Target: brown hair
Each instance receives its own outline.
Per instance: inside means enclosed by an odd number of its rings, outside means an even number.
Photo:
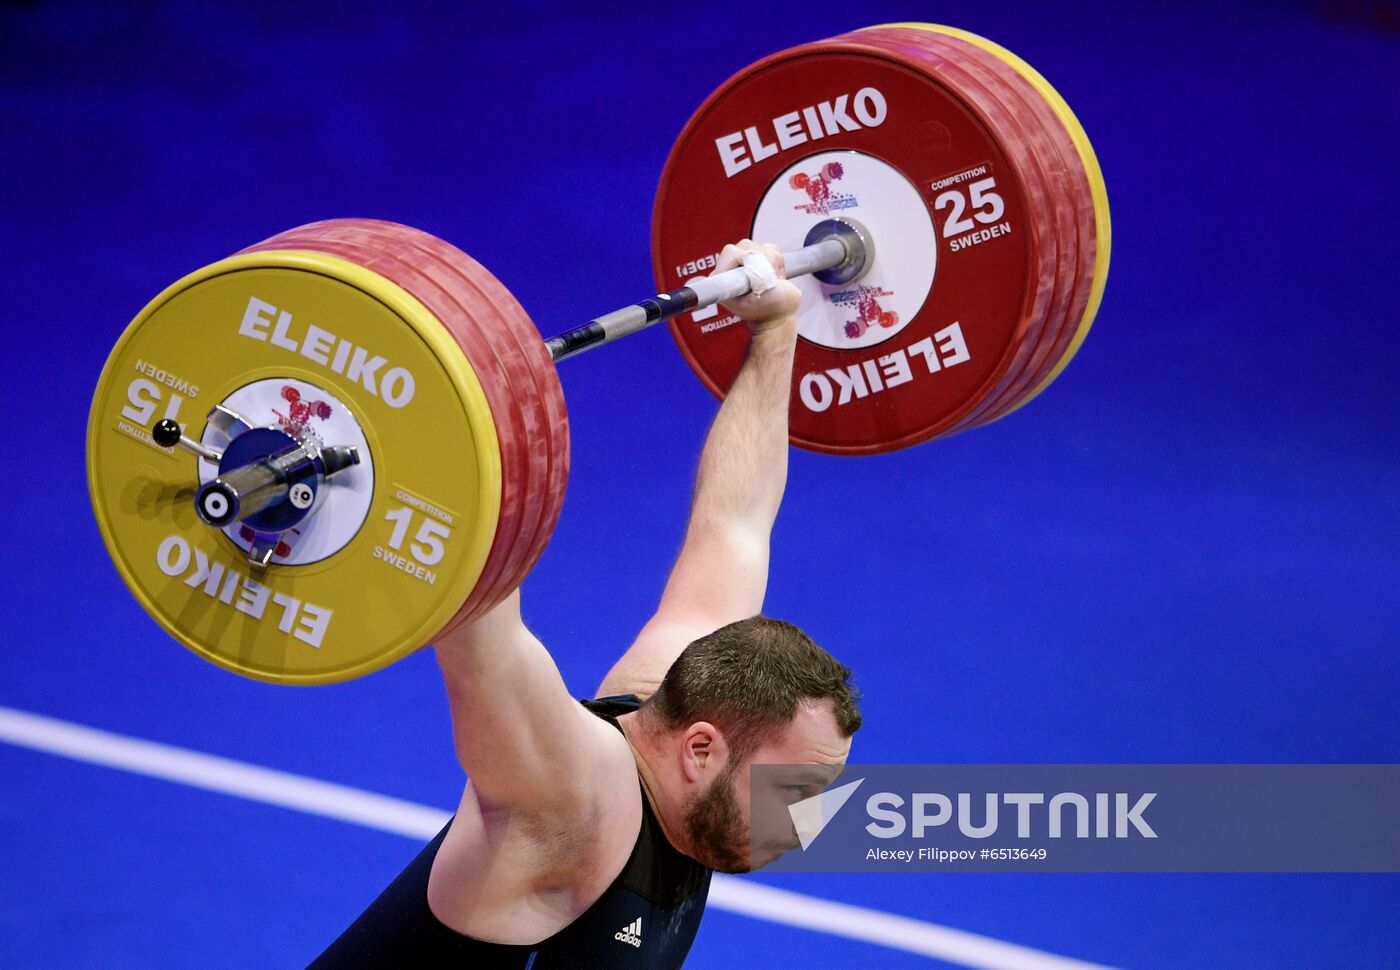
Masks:
[[[832,700],[838,729],[849,738],[862,724],[857,705],[859,694],[849,682],[851,670],[837,661],[795,625],[760,615],[725,626],[689,644],[674,662],[646,705],[665,727],[676,731],[698,721],[709,721],[722,730],[732,751],[741,758],[750,754],[769,733],[791,721],[802,699]]]

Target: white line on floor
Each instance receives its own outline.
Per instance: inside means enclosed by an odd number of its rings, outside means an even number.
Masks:
[[[18,746],[343,821],[423,841],[438,833],[450,813],[415,803],[151,741],[147,741],[0,706],[0,740]],[[919,920],[788,891],[747,880],[716,875],[708,901],[715,907],[758,919],[862,941],[986,970],[1102,970],[1101,966]]]

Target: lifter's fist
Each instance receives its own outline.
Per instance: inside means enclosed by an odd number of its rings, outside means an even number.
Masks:
[[[752,293],[724,302],[725,308],[745,319],[754,334],[792,324],[795,332],[795,313],[801,301],[801,292],[796,285],[784,278],[783,256],[777,246],[770,244],[761,244],[745,239],[736,244],[727,245],[717,258],[715,274],[741,266],[745,256],[750,253],[760,253],[767,258],[778,276],[776,284],[760,295]]]

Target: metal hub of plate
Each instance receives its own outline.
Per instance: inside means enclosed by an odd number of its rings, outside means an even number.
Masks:
[[[225,535],[245,553],[250,551],[258,533],[278,533],[270,566],[297,566],[318,562],[333,555],[350,543],[368,519],[374,491],[374,460],[366,435],[348,406],[329,390],[307,381],[284,377],[259,380],[234,390],[221,404],[223,412],[212,412],[199,439],[205,447],[223,451],[224,462],[217,468],[210,462],[198,462],[199,483],[213,482],[224,465],[262,457],[266,449],[255,444],[254,437],[279,436],[292,442],[309,442],[314,446],[334,443],[355,449],[359,462],[320,483],[305,483],[301,492],[293,488],[286,503],[279,504],[265,520],[242,520],[224,528]],[[240,415],[247,423],[241,426],[216,419],[220,413]],[[251,450],[246,459],[238,454],[238,444],[245,441]]]
[[[804,294],[798,317],[799,334],[807,340],[831,350],[854,350],[874,346],[898,336],[921,311],[934,280],[938,255],[934,225],[921,201],[918,189],[888,163],[857,152],[835,151],[808,156],[780,173],[760,200],[750,234],[753,239],[806,241],[815,220],[830,217],[855,219],[878,242],[878,254],[861,278],[850,285],[820,280],[815,275],[800,277],[795,282]]]

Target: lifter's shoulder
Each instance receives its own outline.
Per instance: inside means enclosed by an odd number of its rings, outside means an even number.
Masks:
[[[634,754],[624,734],[610,723],[578,707],[578,716],[561,735],[560,749],[546,754],[547,760],[558,768],[555,784],[545,784],[534,796],[507,803],[492,802],[475,793],[469,777],[462,807],[476,811],[494,825],[535,832],[541,839],[566,834],[580,842],[591,843],[611,829],[604,822],[619,811],[635,810],[640,820],[640,783]]]

